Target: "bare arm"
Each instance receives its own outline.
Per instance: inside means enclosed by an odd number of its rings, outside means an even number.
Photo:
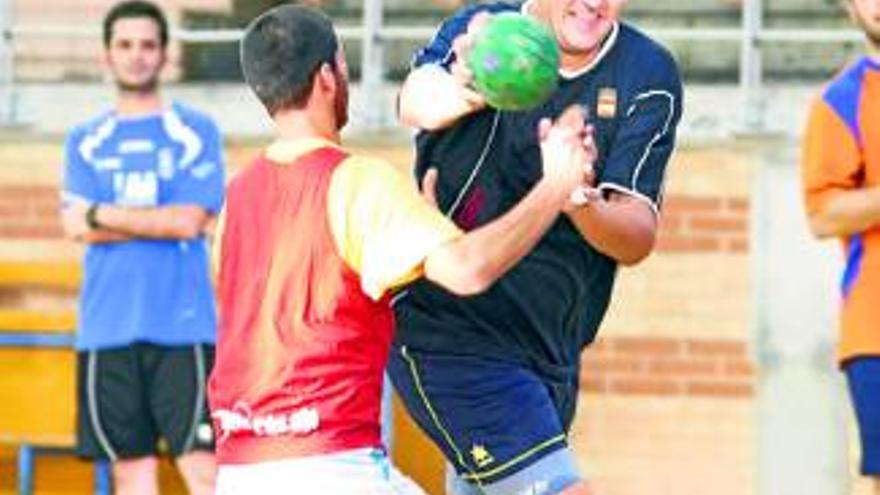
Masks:
[[[599,251],[624,265],[635,265],[649,255],[655,243],[657,230],[657,218],[649,205],[642,200],[630,195],[612,191],[606,199],[596,198],[583,207],[568,212],[569,217],[585,240]]]
[[[855,234],[880,225],[880,187],[864,188],[839,192],[827,200],[820,209],[809,214],[809,225],[814,235],[820,238],[839,237]]]
[[[103,204],[98,205],[94,212],[94,219],[100,228],[92,228],[88,224],[86,216],[90,205],[79,201],[65,206],[62,215],[62,225],[67,236],[75,240],[88,243],[120,242],[134,238],[175,239],[188,239],[197,237],[209,226],[212,217],[203,207],[192,205],[179,205],[149,208],[137,208]]]
[[[503,216],[465,235],[447,243],[428,255],[424,264],[425,276],[453,292],[463,295],[478,293],[486,289],[530,251],[555,221],[563,208],[568,205],[573,190],[583,185],[592,171],[592,163],[595,158],[595,148],[585,148],[585,142],[592,143],[592,139],[584,140],[585,127],[583,110],[574,106],[563,114],[551,130],[548,122],[542,123],[541,141],[544,169],[544,176],[522,200]]]
[[[95,215],[98,224],[110,230],[126,233],[138,237],[161,239],[189,239],[194,238],[201,234],[211,218],[210,214],[201,206],[189,205],[178,205],[149,208],[133,208],[110,205],[100,205]]]
[[[483,108],[485,104],[481,95],[464,85],[456,77],[439,66],[428,64],[413,70],[407,77],[401,89],[399,100],[399,118],[403,124],[425,130],[439,130],[450,126],[462,117]]]
[[[403,124],[425,130],[439,130],[450,126],[462,117],[485,108],[486,102],[482,95],[471,87],[473,75],[464,61],[473,44],[475,35],[488,21],[490,17],[487,13],[481,13],[472,18],[466,32],[456,37],[452,44],[455,60],[448,71],[439,65],[427,64],[414,69],[405,80],[399,96],[399,118]]]

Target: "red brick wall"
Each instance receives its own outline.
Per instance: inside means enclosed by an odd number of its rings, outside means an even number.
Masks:
[[[0,239],[55,239],[63,236],[58,215],[59,207],[59,194],[56,188],[48,186],[26,186],[18,185],[8,186],[0,185]]]
[[[748,206],[745,200],[729,198],[712,198],[685,196],[671,196],[664,204],[657,248],[659,252],[675,253],[708,252],[744,253],[748,246],[748,233],[747,228]],[[50,238],[59,236],[61,232],[57,217],[58,207],[58,190],[53,186],[42,185],[36,186],[0,185],[0,238]]]
[[[581,385],[586,391],[603,394],[742,398],[754,395],[754,372],[744,343],[740,341],[634,337],[620,337],[599,340],[586,350],[582,357]]]
[[[702,197],[677,195],[670,197],[664,203],[657,249],[661,252],[718,252],[745,253],[748,248],[748,203],[745,199],[737,198]]]

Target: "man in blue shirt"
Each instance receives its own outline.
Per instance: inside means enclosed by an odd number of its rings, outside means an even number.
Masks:
[[[158,493],[156,450],[159,437],[164,438],[192,494],[212,493],[214,476],[213,439],[205,398],[205,380],[212,367],[216,317],[205,236],[222,204],[224,177],[221,137],[212,119],[176,102],[167,106],[159,94],[159,74],[167,59],[168,26],[162,12],[151,3],[136,0],[119,3],[105,16],[103,29],[106,64],[118,88],[115,108],[73,129],[66,142],[62,221],[67,236],[86,244],[76,346],[78,353],[78,452],[84,456],[112,461],[116,493]]]
[[[531,0],[519,5],[483,3],[462,9],[444,23],[430,43],[418,52],[401,92],[399,110],[402,121],[418,128],[416,173],[424,188],[435,190],[438,206],[466,230],[481,226],[512,206],[539,176],[541,163],[533,127],[542,118],[555,116],[575,102],[587,108],[599,154],[595,167],[595,183],[562,214],[534,250],[484,294],[462,299],[427,281],[418,281],[395,299],[397,331],[389,366],[391,378],[409,412],[443,452],[457,475],[448,481],[449,494],[589,494],[590,486],[577,469],[566,439],[577,403],[581,351],[593,340],[607,308],[618,264],[634,265],[650,254],[655,240],[666,165],[674,147],[676,126],[680,118],[682,89],[677,66],[667,50],[618,18],[627,0]],[[526,112],[502,112],[486,106],[484,99],[470,87],[471,73],[462,62],[477,32],[496,13],[518,11],[544,22],[555,35],[562,54],[558,91],[541,107]]]

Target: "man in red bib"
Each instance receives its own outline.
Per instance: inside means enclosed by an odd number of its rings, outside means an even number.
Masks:
[[[497,220],[465,235],[388,164],[351,155],[341,148],[339,132],[347,121],[348,83],[345,59],[329,18],[309,7],[285,5],[263,14],[248,27],[241,45],[242,65],[246,81],[274,119],[278,138],[230,183],[218,239],[220,323],[215,364],[208,393],[217,437],[218,494],[318,493],[336,495],[404,494],[422,492],[390,466],[380,440],[380,404],[382,381],[394,324],[388,293],[422,276],[462,296],[481,292],[527,253],[565,208],[571,207],[572,191],[590,182],[595,149],[581,109],[573,108],[551,125],[548,120],[540,124],[544,175],[525,198]]]

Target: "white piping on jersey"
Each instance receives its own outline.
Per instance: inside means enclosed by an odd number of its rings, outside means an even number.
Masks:
[[[482,151],[470,175],[447,212],[443,213],[450,219],[455,213],[465,196],[465,194],[472,184],[483,165],[496,135],[500,119],[501,112],[496,110],[494,115],[492,127],[485,143]],[[401,299],[405,297],[410,292],[406,288],[391,298],[390,305],[392,307]]]
[[[648,144],[634,171],[631,186],[632,190],[638,192],[637,183],[641,172],[654,145],[668,133],[674,115],[675,107],[675,97],[671,92],[664,90],[650,90],[636,96],[627,111],[625,116],[630,117],[636,109],[637,104],[641,101],[649,98],[658,96],[667,98],[669,102],[669,111],[663,127],[660,131],[656,133]],[[662,191],[662,185],[664,180],[661,180],[660,188]],[[653,208],[657,209],[656,204]]]
[[[632,189],[628,189],[615,183],[602,183],[596,188],[601,192],[605,192],[611,190],[631,196],[646,202],[656,217],[660,216],[659,208],[655,202],[648,196],[639,192],[639,191]]]
[[[163,113],[162,119],[164,128],[171,139],[180,143],[183,145],[184,151],[179,164],[179,169],[187,169],[198,158],[202,151],[203,144],[197,133],[183,122],[177,112],[173,108]]]
[[[92,163],[95,151],[104,141],[110,137],[115,129],[117,122],[115,118],[108,116],[92,133],[83,138],[78,149],[79,153],[87,163]]]
[[[446,216],[451,218],[459,207],[464,197],[466,192],[470,187],[484,164],[484,163],[495,137],[500,119],[501,111],[496,111],[493,119],[493,123],[488,137],[485,143],[482,151],[470,175],[460,191],[457,197],[446,213]]]

